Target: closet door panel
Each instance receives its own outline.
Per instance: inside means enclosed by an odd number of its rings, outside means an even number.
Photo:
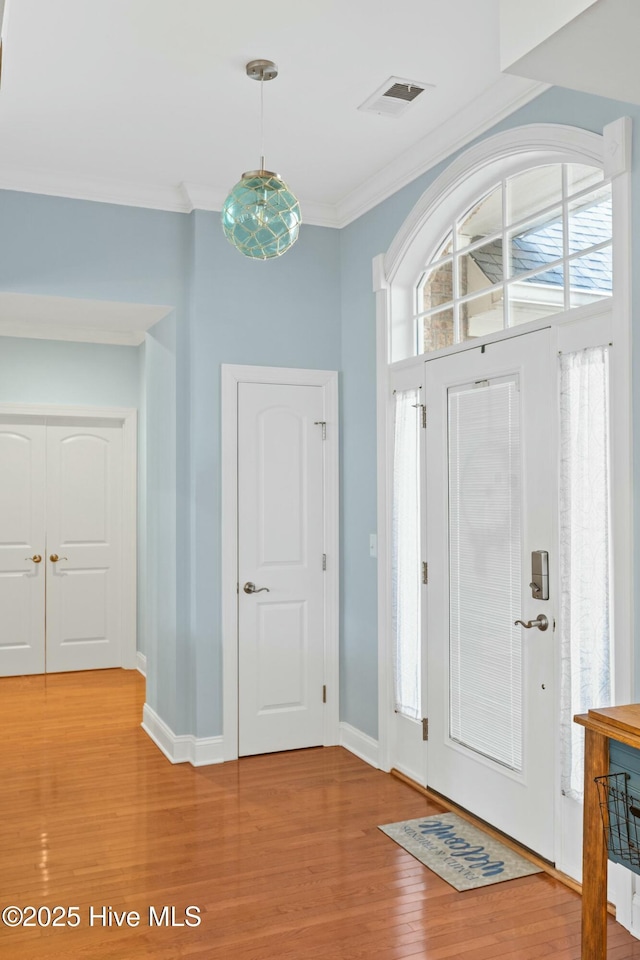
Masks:
[[[0,677],[42,673],[45,669],[45,507],[45,429],[44,424],[0,422]]]
[[[118,427],[50,426],[47,433],[48,490],[47,497],[47,672],[115,667],[121,665],[121,541],[122,481],[122,430]]]

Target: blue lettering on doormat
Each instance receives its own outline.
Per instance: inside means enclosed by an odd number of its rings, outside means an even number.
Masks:
[[[404,826],[404,832],[413,837],[417,841],[441,857],[445,857],[450,866],[462,872],[474,870],[479,870],[483,877],[491,877],[499,875],[504,872],[504,861],[491,859],[484,846],[467,841],[461,836],[456,835],[454,826],[437,820],[430,820],[419,824],[420,835],[410,827]],[[448,851],[440,849],[429,840],[435,837],[448,847]],[[470,865],[466,869],[460,861]],[[460,858],[456,862],[453,858]]]

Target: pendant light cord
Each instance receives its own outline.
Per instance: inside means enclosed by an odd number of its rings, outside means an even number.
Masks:
[[[264,80],[264,72],[263,70],[260,80],[260,170],[264,170],[265,166],[264,155],[264,100],[263,96]]]

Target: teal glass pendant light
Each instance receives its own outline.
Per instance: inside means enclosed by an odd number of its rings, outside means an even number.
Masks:
[[[301,213],[298,201],[278,174],[264,169],[264,151],[261,147],[260,169],[245,172],[226,198],[222,210],[222,224],[225,235],[231,244],[244,255],[250,258],[263,260],[278,257],[287,251],[297,239],[301,222]],[[252,79],[260,81],[261,99],[260,120],[261,126],[261,146],[263,131],[263,83],[278,76],[277,65],[270,60],[253,60],[246,65],[247,75]]]

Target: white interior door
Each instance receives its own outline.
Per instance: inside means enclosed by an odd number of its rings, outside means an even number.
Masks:
[[[547,550],[553,565],[553,505],[555,501],[554,414],[550,354],[550,332],[546,330],[427,362],[425,388],[427,411],[427,539],[429,563],[428,610],[428,700],[429,704],[428,785],[549,859],[553,859],[555,759],[554,600],[534,599],[531,585],[531,551]],[[548,630],[516,626],[514,620],[534,621],[541,614],[548,618]]]
[[[238,386],[238,584],[239,754],[246,755],[314,746],[323,743],[324,625],[324,572],[323,436],[324,404],[323,387],[240,382]]]
[[[47,426],[47,606],[46,659],[48,672],[116,667],[121,665],[121,562],[122,470],[122,429],[118,426]]]
[[[0,676],[12,676],[45,672],[44,634],[45,616],[45,426],[31,423],[0,423]]]
[[[67,420],[67,425],[53,425],[26,416],[0,419],[0,676],[5,676],[122,666],[122,526],[123,498],[122,426]]]

